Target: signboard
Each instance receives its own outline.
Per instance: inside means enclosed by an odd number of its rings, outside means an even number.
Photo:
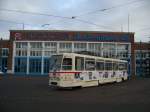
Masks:
[[[22,34],[20,33],[15,33],[15,40],[20,40],[22,36]]]
[[[87,41],[92,42],[90,41],[97,42],[131,42],[131,37],[130,39],[131,34],[125,33],[97,33],[91,32],[93,33],[89,32],[91,33],[84,32],[80,33],[82,32],[43,32],[45,31],[41,32],[37,32],[39,31],[33,32],[35,31],[32,31],[28,32],[13,32],[12,34],[12,38],[13,36],[15,40],[26,40],[30,41],[34,40],[45,41]]]

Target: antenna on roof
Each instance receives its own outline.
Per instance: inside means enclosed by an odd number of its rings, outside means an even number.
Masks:
[[[23,31],[24,30],[24,26],[25,28],[24,23],[22,23],[23,27]]]
[[[128,32],[131,30],[129,29],[130,27],[130,15],[128,13]]]

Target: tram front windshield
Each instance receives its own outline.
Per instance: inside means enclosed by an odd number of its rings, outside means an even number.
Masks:
[[[50,69],[48,70],[53,71],[57,71],[55,70],[59,71],[61,68],[61,64],[63,55],[53,55],[52,57],[51,55],[50,62]]]

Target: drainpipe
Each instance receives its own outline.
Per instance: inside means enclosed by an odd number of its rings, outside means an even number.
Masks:
[[[142,72],[141,74],[142,70],[142,44],[140,39],[140,76],[142,76]]]

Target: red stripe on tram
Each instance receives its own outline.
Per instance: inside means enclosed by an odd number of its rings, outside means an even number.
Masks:
[[[51,73],[82,73],[80,72],[48,72]]]

